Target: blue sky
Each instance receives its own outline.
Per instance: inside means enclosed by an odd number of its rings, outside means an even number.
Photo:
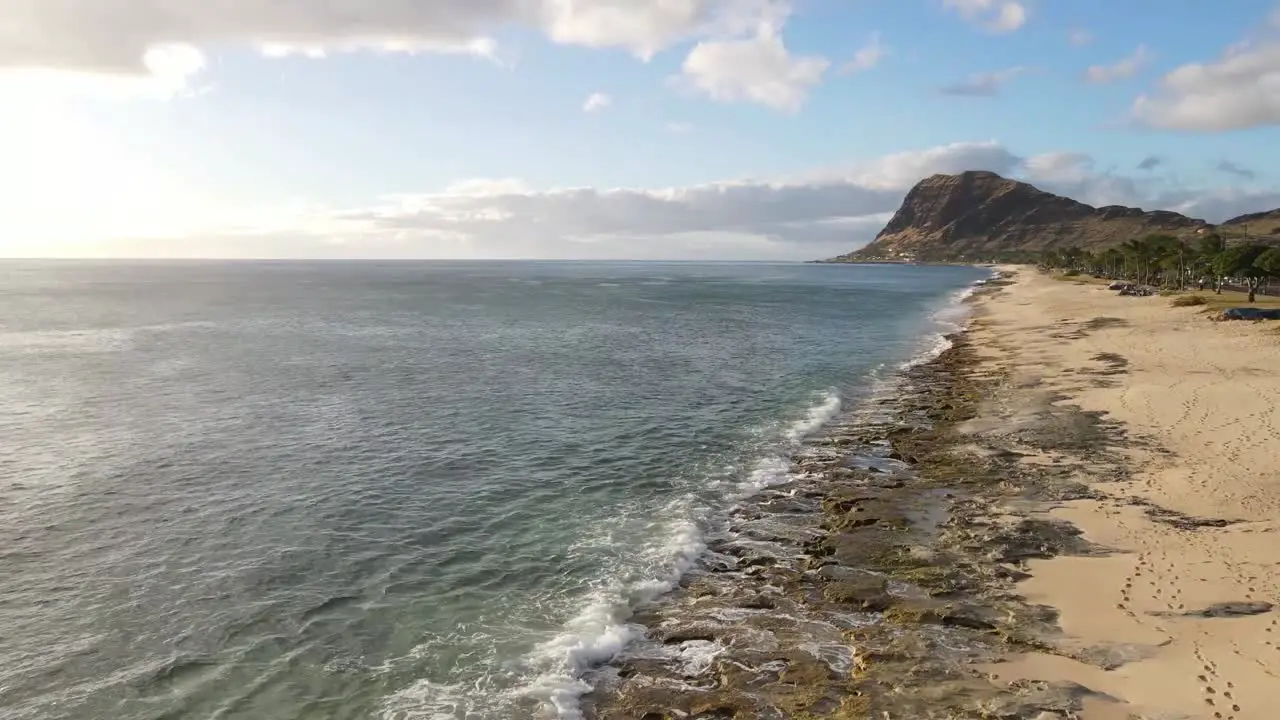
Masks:
[[[86,19],[74,3],[0,0],[0,13],[26,32],[0,38],[0,97],[18,110],[0,123],[0,254],[144,256],[806,258],[846,251],[871,239],[912,183],[929,173],[990,168],[1096,204],[1119,203],[1179,210],[1215,220],[1280,204],[1280,7],[1264,0],[1235,0],[1212,9],[1200,2],[991,0],[299,0],[215,4],[200,0],[101,0],[102,16]]]

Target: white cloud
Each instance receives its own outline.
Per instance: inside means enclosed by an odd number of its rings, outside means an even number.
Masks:
[[[1217,223],[1244,213],[1280,207],[1280,187],[1244,190],[1229,185],[1209,188],[1194,188],[1175,182],[1171,176],[1154,176],[1147,172],[1141,177],[1122,175],[1107,171],[1096,171],[1093,157],[1083,153],[1057,152],[1028,157],[1021,162],[1022,177],[1042,188],[1095,206],[1123,205],[1153,210],[1170,210]]]
[[[1145,45],[1139,45],[1133,53],[1109,65],[1092,65],[1085,71],[1085,79],[1092,83],[1107,83],[1131,77],[1139,70],[1150,62],[1152,55]]]
[[[1097,170],[1095,159],[1085,153],[1057,152],[1021,157],[995,141],[954,144],[895,154],[841,168],[829,168],[778,181],[739,180],[676,188],[572,188],[535,190],[514,179],[468,180],[438,193],[411,193],[386,197],[366,207],[327,210],[303,204],[286,213],[189,235],[172,244],[128,245],[137,254],[400,257],[689,258],[807,259],[836,255],[865,244],[881,229],[912,184],[932,174],[981,169],[1025,179],[1042,188],[1097,205],[1117,204],[1179,211],[1214,221],[1280,205],[1280,188],[1190,188],[1173,182],[1171,175],[1147,172],[1138,177]]]
[[[713,35],[740,35],[763,23],[774,22],[786,16],[790,8],[790,0],[526,0],[521,4],[538,6],[539,23],[555,42],[599,48],[616,47],[627,49],[646,59],[677,42],[694,37]],[[461,4],[468,0],[454,0]]]
[[[687,134],[693,131],[693,124],[686,122],[668,122],[665,127],[666,131],[672,134]]]
[[[294,43],[265,42],[258,45],[259,51],[266,57],[278,58],[300,56],[312,59],[322,59],[334,52],[353,52],[369,50],[385,53],[399,53],[412,54],[424,52],[443,54],[469,55],[499,62],[497,41],[488,37],[477,37],[471,39],[452,42],[424,43],[409,39],[387,39],[374,43],[363,40],[356,40],[332,42]]]
[[[1018,76],[1030,70],[1024,67],[1013,67],[1008,69],[987,73],[983,73],[972,75],[965,80],[961,82],[940,88],[940,92],[947,95],[981,97],[992,97],[998,95],[1006,84]]]
[[[0,70],[37,70],[86,73],[122,77],[143,77],[155,74],[144,58],[157,46],[180,45],[198,48],[226,44],[248,44],[275,56],[295,53],[322,58],[327,52],[369,49],[391,52],[433,52],[464,53],[493,58],[498,48],[488,33],[514,23],[538,29],[555,42],[599,48],[620,48],[645,58],[682,40],[721,34],[740,34],[785,12],[785,0],[475,0],[223,0],[94,0],[90,5],[74,0],[0,0],[0,12],[7,30],[0,34]]]
[[[1012,32],[1022,27],[1027,22],[1027,13],[1024,3],[1013,0],[943,0],[943,5],[957,11],[968,20],[979,24],[987,30],[997,33]]]
[[[1076,183],[1085,182],[1094,175],[1094,159],[1086,153],[1059,151],[1040,154],[1026,158],[1021,163],[1025,177],[1032,181],[1046,181],[1052,183]]]
[[[866,45],[865,45],[855,53],[853,58],[841,67],[841,72],[846,73],[861,72],[876,67],[888,52],[882,44],[879,32],[874,32]]]
[[[798,112],[813,87],[820,83],[830,63],[825,58],[813,56],[792,56],[781,38],[772,27],[764,24],[752,39],[699,42],[689,53],[684,62],[679,82],[720,102],[752,102],[790,113]]]
[[[1280,124],[1280,40],[1266,40],[1256,44],[1246,43],[1229,48],[1216,62],[1186,64],[1170,72],[1161,79],[1159,88],[1153,93],[1140,96],[1133,104],[1133,115],[1139,122],[1157,128],[1192,131],[1217,132]]]
[[[1082,47],[1091,44],[1094,38],[1091,32],[1082,28],[1072,29],[1068,35],[1068,40],[1073,46]]]
[[[47,95],[67,94],[84,95],[112,99],[145,98],[165,100],[175,97],[199,94],[208,88],[197,82],[207,67],[207,58],[200,49],[188,44],[161,44],[148,47],[140,61],[146,73],[135,75],[99,75],[76,72],[58,68],[32,68],[0,70],[0,89],[13,98],[30,99]]]
[[[588,113],[595,112],[608,108],[612,104],[612,100],[610,96],[604,93],[596,92],[587,97],[582,106],[583,111]]]
[[[827,169],[806,174],[797,179],[798,183],[828,180],[839,180],[872,189],[894,191],[908,189],[920,179],[936,173],[953,174],[969,170],[986,170],[1002,174],[1011,174],[1019,168],[1021,159],[996,141],[954,143],[921,150],[895,153],[848,168]]]

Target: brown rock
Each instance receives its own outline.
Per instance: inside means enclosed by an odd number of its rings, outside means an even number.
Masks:
[[[845,575],[841,580],[828,584],[823,591],[823,596],[827,601],[847,605],[862,611],[882,611],[893,605],[893,599],[887,592],[887,582],[884,577],[865,572]]]

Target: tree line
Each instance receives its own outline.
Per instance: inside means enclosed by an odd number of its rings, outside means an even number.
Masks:
[[[1171,235],[1153,234],[1096,252],[1091,252],[1074,247],[1048,250],[1041,253],[1037,263],[1042,267],[1074,273],[1086,273],[1113,279],[1129,280],[1141,284],[1181,290],[1190,283],[1207,284],[1220,294],[1223,282],[1239,281],[1248,288],[1248,301],[1254,303],[1258,289],[1267,278],[1280,278],[1280,248],[1254,243],[1230,244],[1220,235],[1210,233],[1192,243]]]

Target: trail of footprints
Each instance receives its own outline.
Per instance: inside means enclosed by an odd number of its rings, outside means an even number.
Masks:
[[[1149,551],[1141,551],[1132,571],[1124,580],[1119,606],[1129,618],[1143,624],[1145,620],[1133,610],[1135,594],[1140,591],[1152,600],[1162,604],[1170,612],[1185,612],[1185,604],[1175,566],[1164,553],[1154,557]],[[1218,665],[1207,656],[1197,642],[1194,647],[1194,654],[1202,672],[1195,677],[1200,684],[1206,705],[1212,708],[1214,720],[1235,720],[1241,709],[1236,693],[1235,683],[1219,674]],[[1276,635],[1275,643],[1269,640],[1265,643],[1280,652],[1280,633],[1276,633],[1277,621],[1273,619],[1266,632]],[[1172,588],[1166,592],[1161,586],[1160,580],[1163,573],[1167,573],[1173,577]],[[1151,627],[1163,634],[1166,630],[1160,623]],[[1262,662],[1258,661],[1267,674],[1277,677]],[[1253,599],[1255,588],[1250,587],[1246,599]],[[1241,654],[1237,647],[1234,652]]]
[[[1273,396],[1270,402],[1263,403],[1256,412],[1250,413],[1241,419],[1239,431],[1234,441],[1232,451],[1227,458],[1228,462],[1235,462],[1243,452],[1269,447],[1280,438],[1280,429],[1276,423],[1276,408]],[[1265,398],[1269,395],[1264,388],[1246,381],[1244,385],[1254,397]]]
[[[1140,624],[1146,624],[1145,612],[1142,617],[1134,610],[1136,593],[1142,593],[1171,612],[1184,612],[1186,608],[1182,591],[1182,582],[1174,565],[1164,553],[1154,559],[1147,548],[1137,554],[1137,561],[1129,575],[1125,577],[1117,606],[1124,614]],[[1212,709],[1215,720],[1235,720],[1242,709],[1236,694],[1235,682],[1219,674],[1218,664],[1209,658],[1200,644],[1195,643],[1194,654],[1202,672],[1196,676],[1202,689],[1204,703]],[[1243,449],[1280,438],[1280,425],[1277,421],[1278,412],[1274,404],[1269,404],[1265,409],[1246,418],[1229,421],[1226,425],[1242,425],[1242,431],[1235,442],[1226,443],[1223,448],[1228,463],[1237,460]],[[1200,402],[1202,387],[1196,386],[1191,389],[1190,397],[1183,401],[1180,416],[1165,429],[1176,430],[1189,421],[1198,426],[1207,426],[1211,414],[1210,407]],[[1156,417],[1149,397],[1133,393],[1126,386],[1118,395],[1123,410],[1150,418]],[[1280,621],[1273,618],[1265,629],[1267,637],[1262,643],[1274,652],[1275,660],[1280,663]],[[1250,583],[1245,594],[1245,600],[1255,600],[1258,594],[1256,577],[1243,572],[1244,568],[1227,561],[1226,565],[1231,574]],[[1270,663],[1255,657],[1254,662],[1270,677],[1280,679]],[[1161,576],[1173,579],[1168,590],[1162,589]],[[1237,643],[1232,643],[1233,654],[1244,657]],[[1079,339],[1074,335],[1064,333],[1053,335],[1064,339]],[[1155,623],[1153,627],[1157,632],[1166,633],[1164,626]],[[1247,422],[1250,431],[1243,431]]]
[[[1252,658],[1253,662],[1259,666],[1263,673],[1274,679],[1280,680],[1280,675],[1273,671],[1269,663],[1262,659],[1256,658]],[[1266,629],[1269,638],[1274,637],[1277,625],[1277,621],[1273,619]],[[1273,650],[1280,652],[1280,643],[1269,639],[1263,642],[1263,644]],[[1238,643],[1232,641],[1232,650],[1235,655],[1243,658],[1245,656]]]
[[[1242,711],[1234,695],[1235,686],[1233,682],[1220,676],[1217,671],[1217,664],[1208,658],[1197,642],[1193,653],[1203,669],[1203,674],[1199,674],[1196,679],[1202,684],[1205,704],[1215,709],[1213,716],[1216,720],[1235,720],[1236,714]]]
[[[1246,588],[1244,598],[1249,601],[1257,600],[1258,591],[1256,585],[1258,577],[1247,573],[1241,565],[1227,560],[1223,560],[1224,565],[1232,575],[1243,578],[1251,583]],[[1280,660],[1280,621],[1272,617],[1264,631],[1268,634],[1262,643],[1276,654],[1277,660]],[[1266,675],[1279,680],[1280,676],[1272,669],[1272,665],[1262,658],[1253,658],[1254,663],[1258,665]],[[1237,642],[1232,642],[1232,649],[1234,654],[1240,657],[1245,657]]]
[[[1173,564],[1164,553],[1160,554],[1157,560],[1153,560],[1148,551],[1139,552],[1133,571],[1125,577],[1121,592],[1121,602],[1116,605],[1129,617],[1139,623],[1145,623],[1145,619],[1140,617],[1133,609],[1135,592],[1142,590],[1149,594],[1150,599],[1163,604],[1169,612],[1185,610],[1180,582],[1176,582],[1176,571]],[[1162,571],[1175,576],[1175,581],[1167,592],[1161,583]],[[1152,625],[1156,631],[1163,633],[1167,630],[1161,625]]]

